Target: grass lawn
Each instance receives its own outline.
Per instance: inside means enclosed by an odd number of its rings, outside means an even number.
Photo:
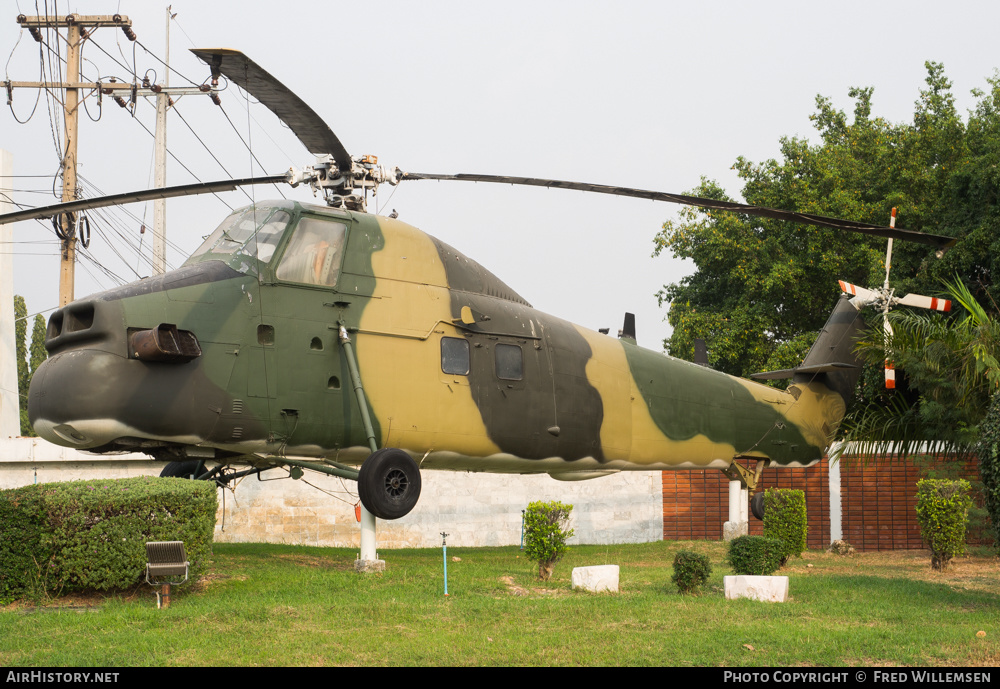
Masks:
[[[383,575],[358,575],[353,571],[354,550],[254,544],[215,544],[211,570],[201,580],[175,588],[171,608],[158,611],[149,586],[114,594],[65,595],[39,606],[16,604],[0,609],[0,666],[96,666],[457,665],[878,666],[1000,666],[1000,566],[992,550],[978,549],[943,573],[932,572],[927,551],[901,551],[840,556],[812,550],[778,573],[789,575],[791,601],[781,604],[726,600],[723,593],[725,543],[699,541],[574,547],[545,584],[536,579],[536,567],[516,548],[448,548],[448,598],[443,595],[442,554],[439,549],[381,551],[388,564]],[[670,581],[673,557],[680,548],[707,554],[714,574],[699,596],[683,596]],[[622,590],[617,594],[593,594],[571,591],[570,576],[573,566],[620,564]]]

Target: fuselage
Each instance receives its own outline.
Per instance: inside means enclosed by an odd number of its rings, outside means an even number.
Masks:
[[[57,444],[97,451],[140,450],[158,457],[210,457],[238,463],[283,456],[322,457],[359,465],[370,453],[339,332],[343,325],[353,342],[361,379],[379,447],[402,447],[428,468],[521,473],[546,472],[569,479],[614,470],[725,468],[736,458],[765,458],[771,465],[804,466],[820,460],[844,412],[844,399],[820,382],[794,382],[785,392],[660,354],[537,311],[492,273],[446,244],[400,221],[371,215],[280,201],[234,212],[180,269],[78,300],[51,316],[46,344],[51,356],[33,376],[28,412],[38,434]],[[177,357],[148,355],[136,345],[153,332],[163,339],[188,334],[197,341],[198,354]]]

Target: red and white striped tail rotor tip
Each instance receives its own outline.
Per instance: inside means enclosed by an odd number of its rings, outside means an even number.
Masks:
[[[878,295],[878,293],[873,291],[872,290],[839,280],[839,284],[842,291],[847,294],[860,298],[864,303],[869,303],[875,299]]]
[[[942,299],[913,294],[909,294],[899,298],[898,303],[903,305],[916,307],[945,312],[951,310],[951,301],[947,299]]]

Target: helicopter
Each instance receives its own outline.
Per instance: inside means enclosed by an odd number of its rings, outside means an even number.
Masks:
[[[82,210],[121,203],[209,192],[247,184],[307,184],[326,199],[323,206],[285,200],[255,203],[227,216],[180,268],[76,300],[49,316],[45,344],[50,356],[35,373],[29,393],[29,418],[39,436],[60,445],[96,453],[141,452],[168,464],[162,474],[226,482],[281,466],[297,479],[305,469],[356,480],[361,504],[378,519],[401,519],[418,503],[422,469],[549,475],[558,480],[589,480],[620,471],[718,469],[755,490],[764,467],[804,467],[819,463],[833,439],[861,370],[852,348],[863,325],[860,307],[892,299],[847,284],[862,296],[839,300],[817,340],[799,366],[758,376],[792,380],[784,391],[639,347],[630,313],[616,338],[540,312],[492,272],[442,241],[397,219],[367,213],[367,196],[381,185],[426,180],[472,181],[562,188],[671,202],[920,242],[944,251],[954,238],[664,192],[538,178],[415,173],[380,165],[376,156],[351,156],[335,134],[303,100],[238,50],[193,50],[210,67],[213,84],[224,76],[273,111],[317,158],[315,164],[286,174],[139,191],[6,214],[0,223],[62,215],[70,225]]]

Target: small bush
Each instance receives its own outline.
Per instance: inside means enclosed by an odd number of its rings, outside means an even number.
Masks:
[[[143,581],[146,561],[145,546],[146,541],[183,540],[193,576],[205,569],[214,531],[217,504],[215,483],[148,477],[37,484],[0,492],[0,603],[24,597],[37,599],[62,590],[127,588]]]
[[[773,574],[781,566],[785,545],[782,541],[762,536],[741,536],[730,541],[727,560],[734,572],[739,575],[748,575],[765,576]]]
[[[952,558],[964,554],[965,542],[965,535],[969,512],[972,502],[968,494],[970,487],[969,481],[925,480],[917,482],[917,502],[916,509],[922,537],[932,551],[932,568],[939,570],[945,569]]]
[[[801,557],[801,553],[806,549],[808,526],[807,527],[805,493],[801,490],[768,488],[765,493],[765,512],[763,522],[763,536],[781,541],[783,545],[781,566],[785,565],[791,556]]]
[[[555,563],[561,559],[568,550],[566,542],[575,532],[571,529],[566,529],[573,506],[557,502],[543,502],[537,501],[529,504],[525,514],[525,554],[539,565],[539,577],[543,580],[548,580],[551,576]]]
[[[671,579],[678,587],[681,593],[692,593],[707,582],[712,570],[708,559],[705,555],[683,550],[676,554],[673,564],[673,574]]]

